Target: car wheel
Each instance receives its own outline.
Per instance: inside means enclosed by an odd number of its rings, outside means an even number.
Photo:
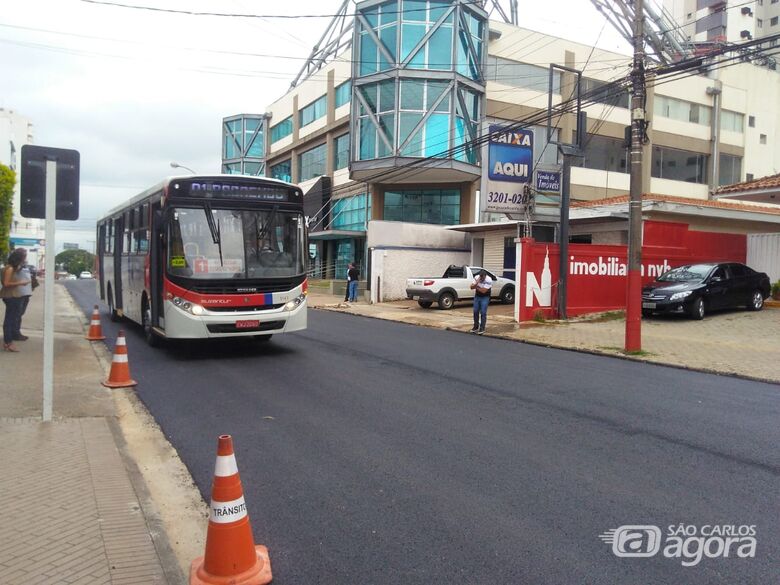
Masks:
[[[142,325],[144,334],[147,344],[151,347],[158,347],[161,343],[160,337],[153,331],[151,323],[151,308],[146,299],[144,299],[142,306]]]
[[[438,301],[438,305],[440,309],[444,310],[448,310],[452,308],[455,302],[455,298],[453,294],[449,292],[445,292],[440,295]]]
[[[510,286],[506,286],[500,293],[500,298],[503,304],[514,304],[514,296],[515,292],[514,287]]]
[[[701,297],[696,299],[691,307],[690,312],[690,318],[697,320],[702,320],[705,315],[705,307],[703,299]]]
[[[116,310],[114,306],[114,298],[112,289],[109,286],[107,293],[107,298],[109,310],[109,317],[112,322],[119,322],[122,320]]]
[[[427,309],[431,307],[433,303],[434,302],[430,301],[418,300],[418,305],[423,308]]]
[[[750,302],[748,305],[748,309],[752,311],[758,311],[762,309],[764,305],[764,299],[761,291],[757,290],[752,293]]]

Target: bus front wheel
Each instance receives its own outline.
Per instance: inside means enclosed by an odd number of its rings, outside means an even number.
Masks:
[[[144,336],[148,345],[152,347],[158,347],[161,343],[161,339],[153,330],[151,323],[151,308],[145,296],[142,303],[142,323]]]

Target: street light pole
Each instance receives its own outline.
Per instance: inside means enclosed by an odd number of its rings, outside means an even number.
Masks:
[[[176,162],[171,162],[170,165],[173,168],[181,168],[186,170],[193,174],[196,174],[195,171],[187,167]]]
[[[634,50],[632,74],[630,177],[628,271],[626,305],[625,352],[641,352],[641,263],[642,221],[642,186],[643,150],[645,127],[645,66],[643,21],[644,15],[643,0],[634,0]]]

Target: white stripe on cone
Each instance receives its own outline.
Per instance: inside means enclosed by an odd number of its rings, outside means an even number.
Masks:
[[[214,475],[218,477],[228,477],[238,473],[237,465],[235,455],[231,454],[232,455],[217,456],[216,461]]]
[[[210,508],[210,514],[209,521],[215,523],[228,523],[235,522],[242,519],[247,516],[246,504],[242,495],[241,497],[235,500],[227,502],[217,502],[211,499]]]
[[[115,363],[127,363],[128,361],[128,356],[123,354],[114,354],[112,362]]]
[[[116,345],[119,346],[126,346],[126,341],[124,337],[119,337],[118,339],[117,337]]]

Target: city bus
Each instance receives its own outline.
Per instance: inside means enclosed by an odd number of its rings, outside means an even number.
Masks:
[[[251,336],[266,340],[274,334],[305,329],[307,324],[307,291],[306,268],[308,250],[302,191],[296,185],[268,178],[229,175],[171,177],[105,214],[97,223],[97,294],[108,306],[112,320],[128,319],[141,325],[148,343],[155,345],[164,339],[188,339]]]

